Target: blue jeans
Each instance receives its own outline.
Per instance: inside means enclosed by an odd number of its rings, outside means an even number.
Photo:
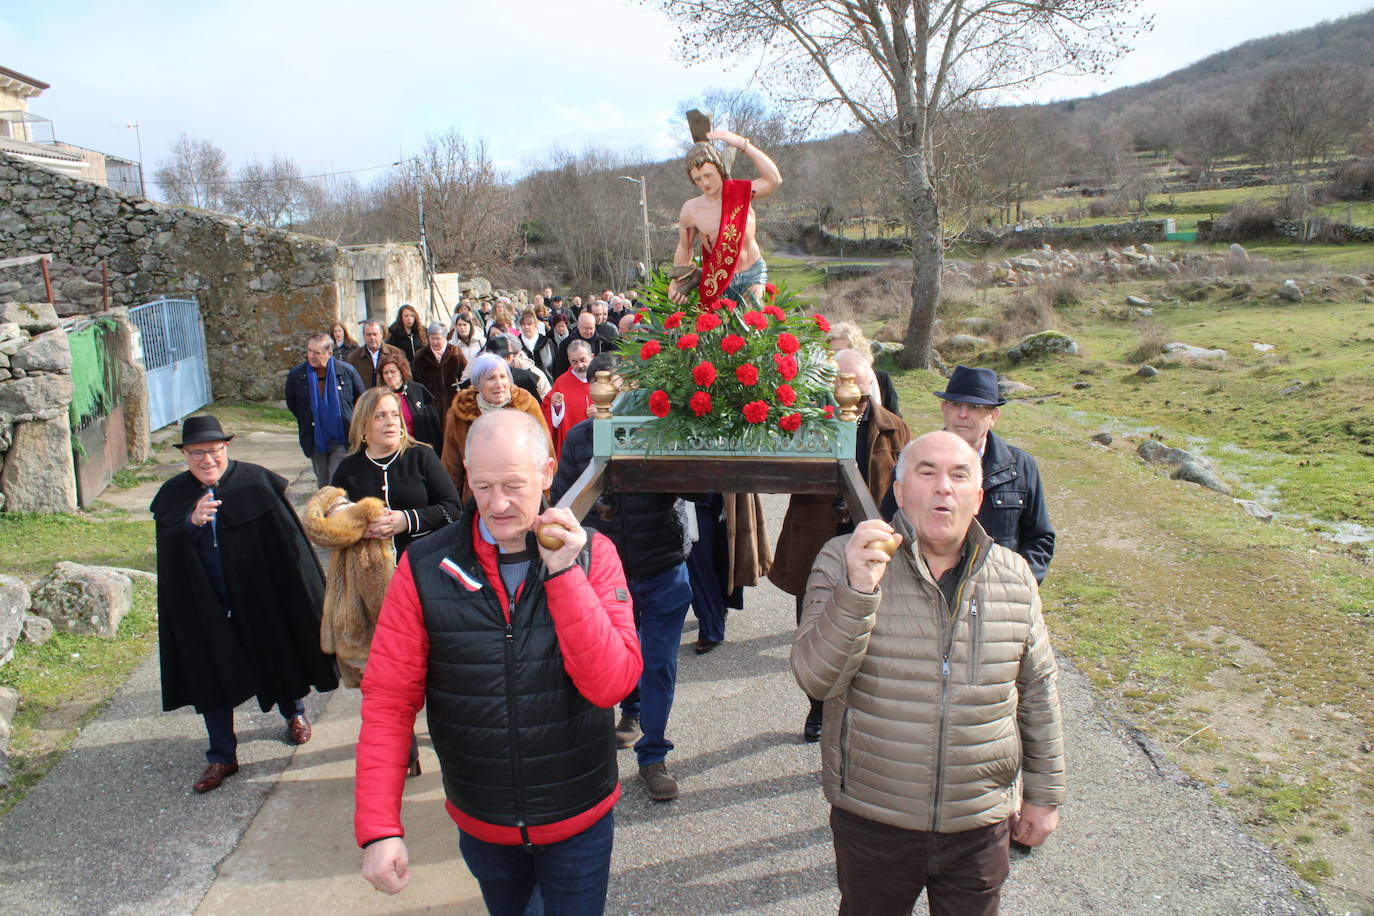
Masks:
[[[630,579],[628,583],[633,602],[643,661],[643,669],[638,687],[620,704],[623,714],[639,716],[643,735],[635,745],[639,765],[644,766],[664,760],[674,746],[665,736],[666,726],[674,698],[678,655],[685,617],[692,600],[692,594],[686,562],[682,562],[666,571],[646,579]]]
[[[614,815],[612,810],[588,829],[563,841],[543,846],[503,845],[485,842],[459,831],[460,851],[469,869],[480,885],[486,907],[493,916],[521,916],[602,914],[605,907],[613,842]]]

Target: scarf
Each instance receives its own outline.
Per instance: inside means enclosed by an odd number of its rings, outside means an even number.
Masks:
[[[340,445],[346,441],[346,431],[344,427],[335,366],[335,361],[332,357],[327,363],[323,395],[320,391],[317,372],[310,366],[311,413],[314,418],[314,451],[318,454],[328,454],[335,445]]]
[[[494,404],[487,401],[479,392],[476,397],[477,406],[479,407],[479,411],[483,414],[502,409],[508,406],[511,401],[511,395],[508,393],[506,400],[500,404]]]

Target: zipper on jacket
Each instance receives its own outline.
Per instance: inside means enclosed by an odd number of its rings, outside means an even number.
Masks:
[[[941,671],[941,687],[937,730],[936,759],[933,782],[934,788],[930,823],[930,832],[937,832],[943,791],[949,694],[949,662],[957,629],[957,613],[962,601],[963,590],[978,559],[978,547],[975,543],[970,554],[963,578],[956,590],[953,606],[947,606],[941,622],[942,627],[948,627],[948,634],[944,641]],[[943,593],[936,589],[940,594],[943,603]]]
[[[513,625],[514,599],[510,597],[503,643],[504,647],[505,675],[508,715],[508,727],[514,777],[513,783],[515,794],[517,821],[523,843],[528,848],[532,848],[526,824],[526,801],[524,789],[522,759],[520,749],[519,732],[515,686],[515,669]]]
[[[968,679],[970,685],[976,681],[980,652],[981,628],[978,611],[977,593],[976,588],[971,598],[971,603],[969,620],[970,636]]]
[[[846,706],[841,722],[839,741],[840,762],[839,767],[839,787],[841,792],[845,791],[847,782],[849,730],[850,726],[849,720],[850,709]]]

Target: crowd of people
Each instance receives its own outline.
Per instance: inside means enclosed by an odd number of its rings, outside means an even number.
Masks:
[[[1056,827],[1066,791],[1056,668],[1037,594],[1053,556],[1054,537],[1036,461],[991,432],[1005,403],[993,370],[958,366],[938,393],[943,428],[915,436],[858,326],[836,322],[828,333],[838,370],[859,387],[854,462],[877,516],[828,493],[792,495],[773,558],[756,493],[603,493],[582,518],[556,505],[592,461],[589,379],[603,371],[617,385],[615,339],[635,311],[635,293],[561,297],[546,289],[518,313],[509,299],[462,301],[447,327],[404,305],[392,325],[366,320],[359,345],[340,322],[307,338],[305,360],[286,373],[285,396],[320,489],[299,519],[285,498],[286,480],[262,467],[229,459],[230,436],[211,415],[186,419],[179,444],[188,467],[156,496],[163,707],[195,706],[208,730],[207,766],[192,788],[208,793],[238,771],[232,709],[251,698],[282,713],[289,743],[311,740],[302,697],[338,686],[362,686],[362,721],[356,750],[355,837],[363,852],[363,876],[380,890],[397,894],[411,880],[400,807],[406,778],[421,773],[414,720],[423,706],[461,852],[492,914],[603,912],[620,787],[617,749],[634,749],[642,790],[659,803],[678,797],[669,730],[685,614],[694,606],[702,623],[695,651],[707,653],[725,639],[726,609],[763,576],[797,599],[791,669],[809,703],[800,736],[818,743],[843,913],[909,913],[925,891],[933,914],[996,914],[1013,842],[1037,847]],[[688,157],[688,172],[703,195],[684,206],[684,251],[698,232],[720,258],[727,243],[713,237],[721,194],[736,195],[741,287],[747,294],[766,277],[747,203],[781,181],[771,160],[736,133],[707,132],[751,158],[762,178],[736,182],[709,149]],[[309,543],[332,552],[326,578]]]

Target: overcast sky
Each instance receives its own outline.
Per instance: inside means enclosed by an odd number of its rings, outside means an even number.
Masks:
[[[123,127],[129,119],[140,123],[144,160],[150,173],[180,133],[212,140],[225,150],[233,166],[279,153],[292,156],[308,174],[383,165],[415,151],[427,135],[451,128],[485,139],[499,166],[517,173],[558,145],[577,150],[589,144],[641,150],[646,157],[661,158],[676,150],[676,129],[670,126],[678,103],[708,87],[752,87],[753,60],[726,71],[718,64],[687,69],[675,57],[676,32],[659,14],[624,0],[514,0],[508,3],[438,0],[378,3],[373,0],[137,0],[122,4],[91,0],[19,4],[0,13],[0,64],[52,85],[29,108],[53,121],[58,139],[132,158],[137,156],[134,132]],[[1146,0],[1157,22],[1106,80],[1059,82],[1037,89],[1037,99],[1071,97],[1150,79],[1244,41],[1369,9],[1373,0]]]

